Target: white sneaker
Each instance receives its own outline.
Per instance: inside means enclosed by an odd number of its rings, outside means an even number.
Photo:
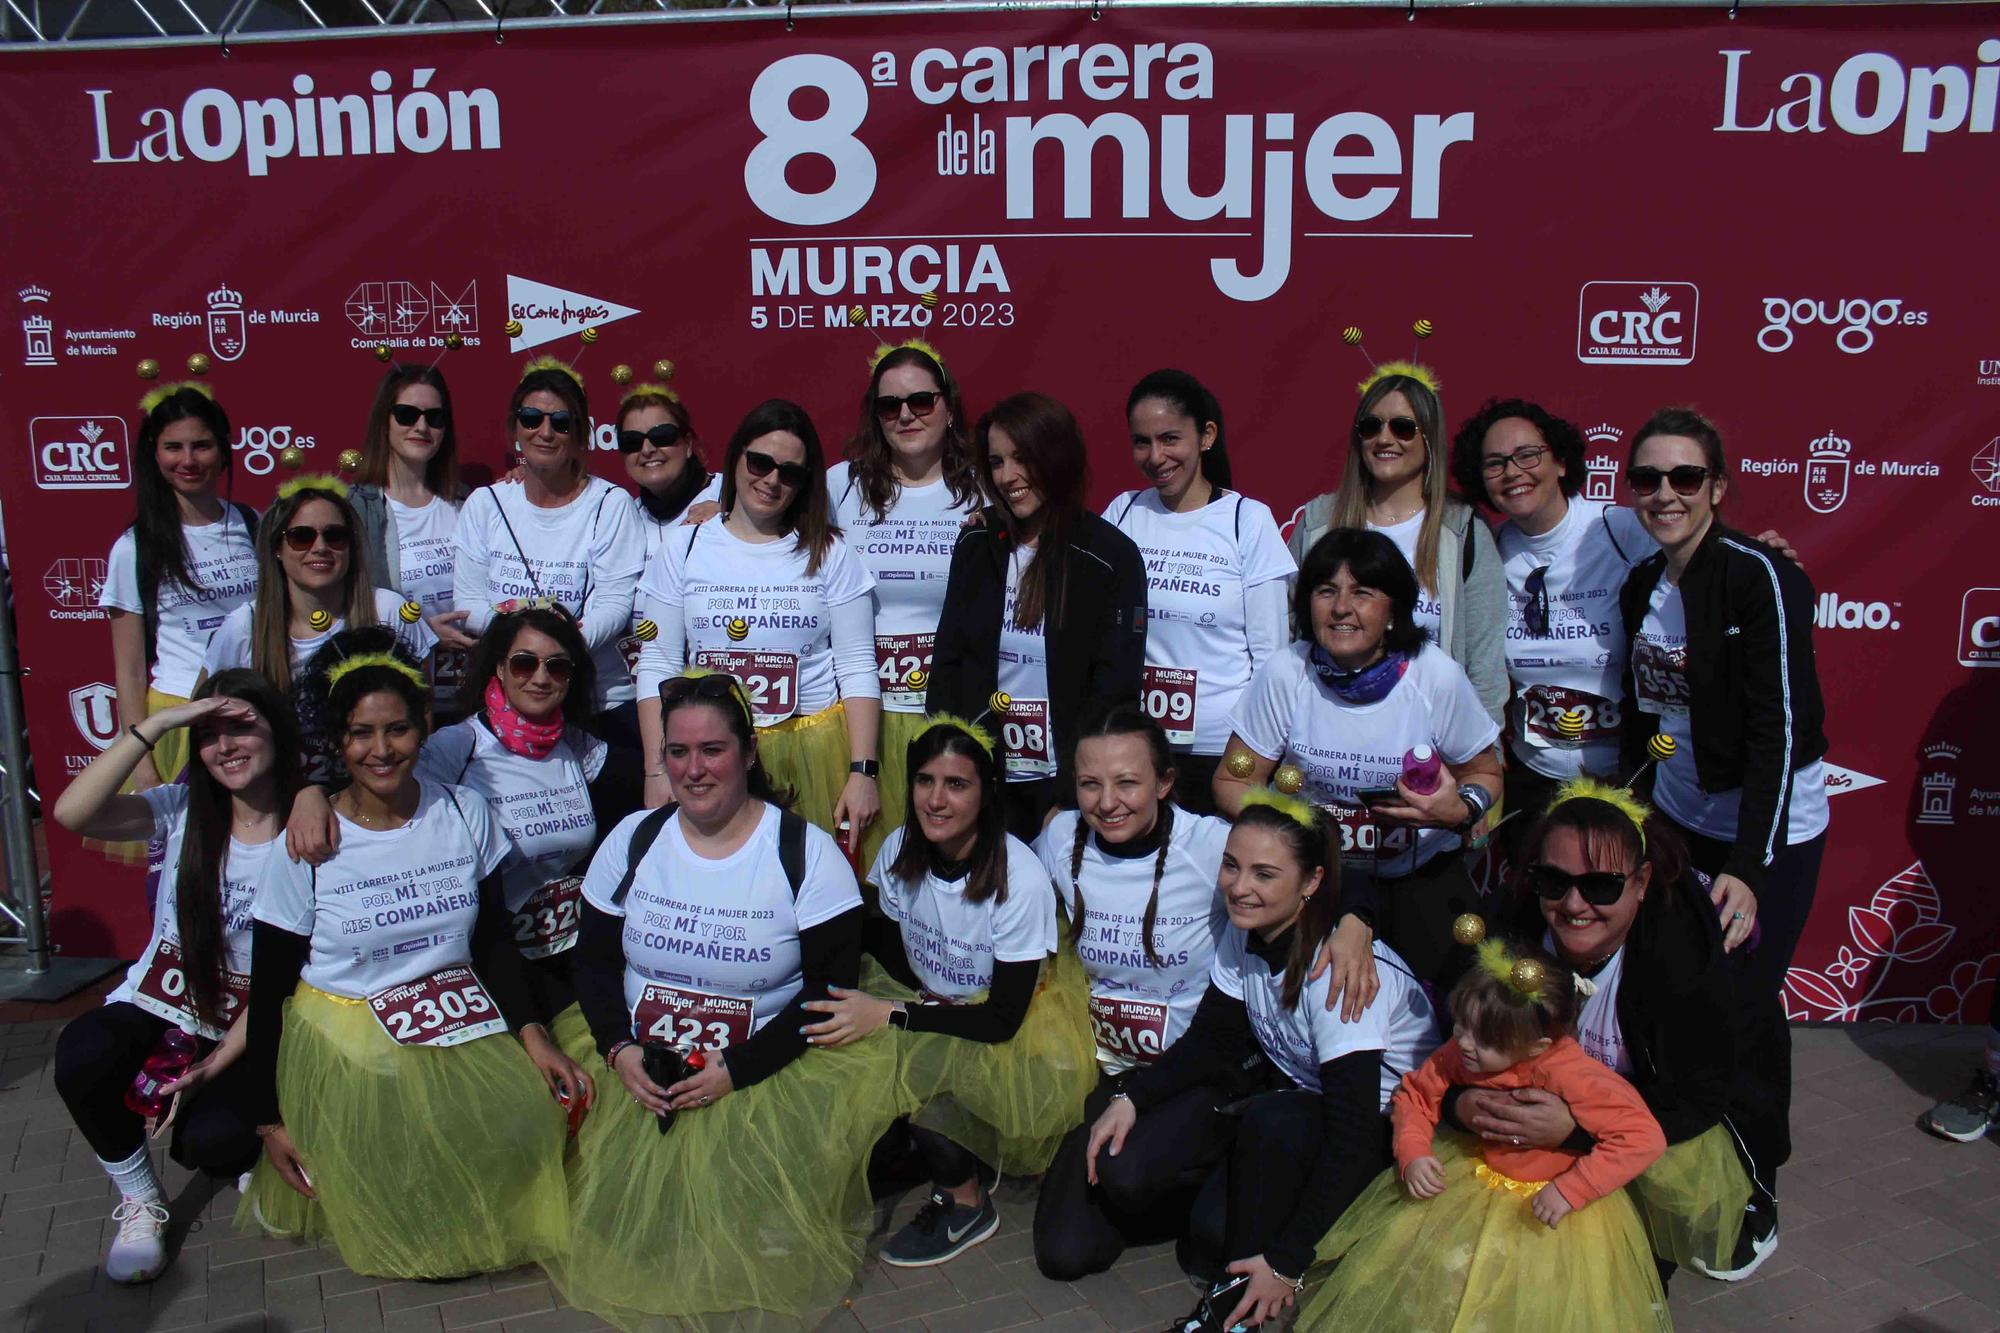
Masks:
[[[105,1264],[106,1275],[113,1281],[128,1284],[151,1281],[163,1271],[167,1262],[164,1235],[169,1219],[168,1209],[161,1200],[142,1200],[126,1197],[113,1209],[112,1218],[119,1223],[119,1231],[109,1250]]]

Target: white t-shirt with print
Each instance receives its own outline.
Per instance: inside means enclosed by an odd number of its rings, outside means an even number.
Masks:
[[[398,548],[399,589],[405,600],[418,602],[426,618],[452,609],[455,560],[454,535],[458,519],[458,506],[437,496],[418,508],[405,505],[385,493],[384,498],[395,529]],[[438,707],[454,708],[462,675],[462,653],[438,654],[434,697]],[[443,670],[449,657],[451,670]]]
[[[1030,544],[1020,544],[1010,551],[998,646],[997,687],[1011,698],[1007,717],[998,720],[1006,781],[1029,781],[1051,776],[1056,772],[1057,739],[1052,728],[1045,619],[1029,629],[1018,628],[1015,617],[1021,578],[1036,549]]]
[[[180,943],[178,924],[178,883],[189,791],[184,783],[156,786],[139,794],[153,812],[152,838],[166,844],[149,943],[121,983],[106,996],[104,1003],[133,1002],[163,943],[178,950]],[[280,838],[260,844],[248,844],[229,838],[220,872],[220,901],[223,925],[224,969],[247,978],[250,971],[253,903]],[[200,1031],[192,1019],[178,1024],[190,1032]],[[201,1034],[220,1039],[221,1031],[212,1029]]]
[[[867,877],[880,891],[879,902],[884,916],[899,925],[908,962],[927,994],[949,1000],[963,999],[991,987],[995,963],[1038,962],[1054,951],[1057,943],[1055,899],[1044,867],[1027,845],[1005,834],[1006,899],[998,902],[998,893],[980,903],[968,902],[963,893],[969,880],[944,881],[931,872],[912,884],[889,873],[903,845],[905,830],[899,827],[888,835]]]
[[[923,714],[924,684],[908,679],[913,664],[928,676],[937,625],[941,616],[953,550],[967,516],[978,509],[978,499],[957,503],[943,479],[924,486],[899,486],[887,513],[878,520],[851,475],[851,464],[842,461],[829,469],[828,482],[835,517],[848,546],[873,575],[878,674],[883,683],[883,705],[886,711]]]
[[[254,910],[256,920],[311,939],[303,981],[333,995],[362,1000],[389,987],[423,979],[446,967],[471,964],[470,936],[478,914],[480,881],[500,867],[512,847],[504,829],[478,791],[424,780],[415,815],[400,828],[377,831],[339,815],[339,850],[318,869],[281,855],[270,858]]]
[[[1571,498],[1565,516],[1547,533],[1529,536],[1507,521],[1495,532],[1510,601],[1504,647],[1511,690],[1507,738],[1513,759],[1548,777],[1564,780],[1584,771],[1608,776],[1618,769],[1622,681],[1628,651],[1617,599],[1633,564],[1657,551],[1657,545],[1628,508]],[[1536,636],[1527,628],[1532,584],[1537,572],[1547,607],[1547,632]],[[1582,708],[1586,727],[1580,741],[1563,736],[1556,725],[1559,713]]]
[[[178,697],[191,695],[202,668],[209,640],[231,613],[254,598],[258,577],[254,536],[233,504],[224,504],[224,518],[210,525],[181,525],[191,573],[201,588],[193,590],[163,571],[156,596],[157,631],[150,685],[161,693]],[[113,542],[97,606],[143,615],[135,535],[129,528]]]
[[[1426,1059],[1439,1043],[1437,1019],[1427,994],[1397,954],[1379,939],[1372,946],[1380,988],[1374,1000],[1359,1018],[1349,1023],[1325,1005],[1332,970],[1302,985],[1296,1005],[1288,1010],[1282,1003],[1283,973],[1247,949],[1247,932],[1233,926],[1226,931],[1217,950],[1211,980],[1220,991],[1244,1003],[1258,1043],[1269,1060],[1297,1086],[1313,1092],[1321,1092],[1320,1067],[1356,1051],[1381,1051],[1380,1110],[1385,1111],[1403,1076]]]
[[[1341,825],[1344,873],[1402,877],[1442,853],[1460,847],[1458,834],[1444,829],[1389,828],[1374,823],[1359,795],[1366,790],[1392,788],[1401,775],[1405,753],[1427,743],[1448,763],[1465,763],[1490,747],[1500,732],[1457,663],[1433,644],[1425,644],[1387,695],[1371,705],[1344,704],[1317,678],[1306,643],[1294,643],[1260,670],[1242,699],[1231,727],[1249,749],[1267,759],[1295,764],[1304,772],[1304,798],[1329,809]]]
[[[556,509],[530,504],[523,486],[506,484],[475,489],[462,508],[455,533],[454,608],[469,612],[465,630],[476,636],[490,623],[495,605],[515,599],[552,598],[578,617],[597,670],[596,707],[600,708],[634,699],[633,682],[617,642],[629,628],[635,586],[644,556],[644,536],[633,517],[633,498],[600,477],[591,476],[578,496]]]
[[[1298,571],[1268,506],[1230,491],[1196,511],[1180,514],[1166,509],[1155,488],[1123,493],[1103,513],[1140,548],[1147,574],[1146,693],[1168,706],[1158,708],[1149,697],[1146,709],[1164,726],[1176,748],[1203,755],[1219,755],[1226,748],[1230,716],[1257,663],[1250,648],[1248,594],[1254,589],[1292,579]],[[1184,697],[1184,672],[1194,672],[1194,715],[1183,718],[1169,701]],[[1291,638],[1280,625],[1275,642]]]
[[[225,669],[252,666],[251,625],[255,602],[236,608],[211,637],[203,664],[210,677]],[[436,635],[420,616],[414,623],[404,623],[400,613],[405,600],[395,591],[378,588],[371,590],[377,623],[392,628],[404,647],[421,663],[437,643]],[[345,616],[336,618],[324,632],[290,640],[290,668],[295,680],[324,642],[349,627]]]
[[[1059,812],[1037,840],[1036,849],[1067,915],[1074,915],[1079,892],[1084,908],[1075,946],[1088,978],[1100,1065],[1116,1073],[1165,1051],[1186,1031],[1207,984],[1218,940],[1228,925],[1226,908],[1216,883],[1230,824],[1173,807],[1167,859],[1161,873],[1151,936],[1153,957],[1147,953],[1146,906],[1153,893],[1156,856],[1118,857],[1105,854],[1086,832],[1082,863],[1074,879],[1071,870],[1080,815],[1072,809]]]
[[[803,986],[800,932],[861,906],[858,886],[848,862],[830,835],[809,824],[805,829],[805,874],[795,901],[779,857],[780,808],[768,805],[761,823],[742,847],[727,857],[710,860],[688,846],[679,812],[670,817],[645,855],[624,903],[615,906],[611,899],[627,870],[632,836],[645,811],[628,816],[604,839],[584,878],[583,894],[592,907],[623,919],[624,987],[628,1009],[636,1005],[648,981],[711,995],[751,1000],[754,1004],[753,1033],[790,1005]]]
[[[683,626],[686,664],[722,667],[746,654],[765,654],[766,665],[755,667],[767,683],[761,691],[749,680],[759,721],[816,713],[839,700],[830,610],[869,595],[874,579],[843,542],[833,541],[817,573],[807,574],[809,555],[790,537],[757,544],[735,537],[718,515],[696,526],[675,529],[662,559],[648,568],[639,586],[640,611],[663,626],[661,636],[640,650],[639,687],[646,698],[656,697],[660,683],[679,669],[669,650],[668,624]],[[793,684],[780,686],[787,667],[795,674]]]
[[[1425,512],[1421,510],[1415,515],[1399,523],[1387,525],[1368,523],[1368,529],[1390,538],[1414,571]],[[1442,605],[1438,592],[1424,586],[1421,576],[1417,576],[1418,595],[1413,620],[1428,631],[1433,641],[1439,640],[1442,624]]]
[[[1689,705],[1689,689],[1686,671],[1688,640],[1683,599],[1679,586],[1662,577],[1656,585],[1631,651],[1638,710],[1659,716],[1661,731],[1677,743],[1673,756],[1656,769],[1653,796],[1658,808],[1684,827],[1709,838],[1731,843],[1738,834],[1741,788],[1709,793],[1699,783]],[[1794,770],[1786,836],[1792,846],[1808,841],[1825,831],[1830,820],[1823,762],[1817,760]]]
[[[595,822],[588,785],[601,772],[608,748],[603,741],[570,727],[547,757],[533,760],[508,750],[481,719],[475,716],[440,730],[427,739],[416,761],[419,777],[470,788],[484,796],[510,839],[511,851],[501,869],[508,910],[517,912],[533,893],[551,881],[578,872],[595,839]]]

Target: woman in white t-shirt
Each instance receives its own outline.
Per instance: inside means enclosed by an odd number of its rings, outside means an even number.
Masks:
[[[583,924],[572,971],[594,1046],[610,1068],[602,1105],[583,1125],[570,1168],[572,1231],[566,1251],[544,1265],[566,1302],[630,1328],[653,1320],[698,1319],[746,1311],[814,1323],[840,1300],[859,1266],[870,1219],[865,1167],[873,1144],[900,1111],[893,1044],[881,1036],[836,1049],[812,1049],[802,1033],[803,1002],[857,983],[863,908],[854,876],[833,838],[782,807],[762,762],[749,699],[732,676],[711,672],[673,678],[659,694],[666,762],[679,803],[624,819],[603,841],[584,878]]]
[[[630,629],[635,588],[644,556],[644,539],[629,499],[618,487],[589,473],[586,461],[592,420],[581,380],[571,368],[550,356],[532,360],[512,393],[508,415],[513,442],[521,457],[521,480],[478,488],[465,500],[455,533],[454,608],[464,614],[464,634],[477,637],[499,610],[535,601],[559,605],[579,623],[597,669],[592,726],[615,750],[638,751],[632,678],[619,645]]]
[[[1123,1151],[1134,1129],[1185,1090],[1215,1081],[1259,1051],[1277,1070],[1276,1090],[1255,1093],[1232,1109],[1230,1138],[1196,1198],[1183,1263],[1209,1290],[1180,1328],[1210,1332],[1266,1322],[1294,1301],[1319,1239],[1374,1176],[1392,1162],[1387,1107],[1399,1080],[1438,1044],[1434,1015],[1424,989],[1392,950],[1378,942],[1372,946],[1381,992],[1353,1019],[1328,1004],[1326,980],[1307,975],[1340,912],[1338,834],[1324,814],[1298,799],[1266,790],[1246,795],[1223,852],[1218,883],[1231,921],[1217,948],[1208,985],[1187,1031],[1159,1059],[1127,1079],[1092,1125],[1085,1153],[1092,1172]]]
[[[1309,550],[1294,591],[1293,616],[1300,639],[1263,666],[1239,702],[1227,755],[1216,777],[1217,804],[1226,815],[1236,812],[1244,795],[1274,778],[1329,812],[1339,829],[1344,882],[1380,915],[1380,935],[1425,981],[1437,982],[1452,951],[1451,922],[1475,905],[1476,891],[1460,853],[1462,835],[1476,830],[1500,794],[1501,772],[1492,748],[1499,730],[1458,665],[1434,645],[1414,615],[1419,588],[1409,565],[1386,535],[1357,529],[1335,529]],[[1421,791],[1427,766],[1436,786]]]
[[[230,612],[252,599],[257,577],[254,510],[223,498],[231,477],[230,422],[206,384],[189,382],[162,386],[141,399],[144,416],[134,448],[136,517],[111,546],[101,590],[75,588],[105,612],[110,622],[120,724],[128,727],[193,695],[209,639]],[[171,728],[133,770],[134,791],[177,779],[188,759],[186,731]]]
[[[1194,813],[1213,813],[1212,777],[1227,741],[1230,715],[1256,667],[1289,642],[1287,601],[1296,566],[1267,505],[1233,492],[1220,406],[1204,385],[1182,370],[1163,369],[1143,377],[1128,396],[1127,414],[1135,462],[1153,484],[1150,490],[1124,492],[1107,507],[1103,515],[1136,543],[1147,566],[1146,670],[1141,704],[1166,733],[1177,755],[1175,802]]]
[[[877,349],[856,432],[847,444],[847,459],[832,466],[827,477],[834,518],[851,550],[874,576],[874,657],[882,691],[881,798],[884,811],[901,810],[909,778],[904,763],[908,744],[925,725],[925,698],[954,546],[967,518],[981,506],[978,476],[964,431],[966,422],[958,386],[936,349],[918,339]],[[876,821],[863,845],[861,864],[870,864],[892,826],[893,816]]]
[[[426,682],[409,660],[391,652],[348,652],[381,639],[360,629],[328,645],[341,663],[328,673],[327,715],[338,719],[341,754],[350,782],[333,800],[342,824],[338,851],[318,868],[272,855],[254,906],[249,1101],[267,1151],[236,1214],[238,1227],[301,1239],[331,1239],[346,1266],[362,1274],[420,1279],[501,1269],[546,1258],[564,1244],[570,1227],[561,1173],[565,1119],[555,1097],[590,1097],[588,1078],[551,1040],[514,944],[498,871],[510,848],[507,834],[478,792],[420,779],[415,771],[428,705]]]
[[[809,1041],[838,1046],[893,1025],[904,1085],[923,1106],[911,1130],[933,1180],[929,1200],[880,1252],[891,1266],[918,1267],[940,1264],[995,1234],[999,1218],[981,1173],[1033,1175],[1045,1169],[1061,1137],[1079,1120],[1095,1071],[1085,998],[1073,955],[1056,960],[1056,907],[1047,872],[1030,848],[1005,832],[995,741],[982,728],[960,719],[939,715],[907,747],[912,782],[904,820],[886,841],[868,876],[883,916],[868,945],[882,966],[864,977],[864,993],[840,990],[806,1007],[829,1017],[806,1028]]]
[[[879,811],[880,684],[875,672],[872,574],[844,543],[831,515],[819,436],[803,408],[774,398],[753,409],[734,431],[724,460],[723,513],[671,535],[662,560],[649,567],[640,586],[641,614],[658,626],[658,637],[640,649],[639,713],[646,763],[645,804],[657,808],[673,795],[660,755],[659,688],[689,665],[728,672],[743,684],[751,699],[764,766],[801,815],[856,848]]]
[[[455,715],[469,640],[457,627],[465,617],[453,614],[454,533],[465,490],[459,478],[456,435],[449,390],[442,373],[433,366],[396,365],[387,372],[378,387],[364,434],[358,480],[348,496],[361,522],[357,536],[376,582],[415,603],[440,642],[433,659],[434,709],[440,720]]]
[[[139,1079],[162,1106],[177,1098],[170,1155],[184,1166],[232,1180],[253,1165],[260,1151],[254,1123],[243,1115],[243,1005],[249,984],[252,899],[264,875],[297,778],[297,739],[290,704],[256,673],[236,669],[202,683],[193,702],[170,705],[132,724],[65,789],[50,813],[70,831],[106,838],[158,838],[168,849],[147,948],[103,1004],[68,1023],[57,1042],[53,1079],[74,1121],[121,1195],[111,1217],[119,1225],[104,1267],[110,1280],[123,1283],[151,1280],[166,1267],[167,1202],[147,1148],[145,1119],[128,1104]],[[184,727],[197,758],[184,782],[154,786],[139,794],[115,793],[164,736]],[[140,1072],[150,1057],[178,1047],[180,1072],[161,1087]]]

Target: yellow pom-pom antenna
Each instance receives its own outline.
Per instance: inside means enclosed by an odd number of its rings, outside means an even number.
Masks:
[[[1415,361],[1392,361],[1382,363],[1357,386],[1357,391],[1364,394],[1377,383],[1386,378],[1397,376],[1406,377],[1422,385],[1434,394],[1441,392],[1441,385],[1431,369]]]
[[[939,293],[935,289],[922,292],[918,298],[920,304],[928,309],[934,308],[939,304],[940,298]]]
[[[1286,794],[1295,794],[1303,788],[1306,779],[1302,769],[1295,765],[1288,764],[1277,767],[1273,776],[1273,785],[1277,791]]]
[[[190,390],[214,401],[214,392],[208,384],[198,381],[178,381],[160,385],[146,393],[139,401],[140,410],[148,415],[169,397],[182,390]],[[154,374],[158,374],[158,365],[154,362]]]
[[[1501,940],[1488,938],[1478,944],[1477,955],[1481,968],[1518,995],[1531,1002],[1540,1002],[1542,986],[1547,976],[1546,968],[1540,960],[1532,957],[1516,957]]]
[[[522,334],[524,326],[519,319],[509,319],[504,326],[504,330],[509,337],[518,337]]]
[[[922,689],[927,685],[929,678],[926,672],[920,668],[915,668],[910,671],[906,677],[906,684],[913,689]]]
[[[157,378],[161,370],[161,366],[157,359],[148,357],[142,359],[137,363],[136,372],[140,378],[149,380]]]
[[[323,474],[308,474],[285,482],[277,488],[277,497],[282,500],[288,500],[305,491],[323,491],[347,500],[350,489],[339,478]]]
[[[934,346],[923,340],[913,338],[894,344],[882,344],[875,349],[869,360],[869,367],[871,371],[885,358],[895,352],[906,349],[917,351],[927,356],[941,368],[944,364],[942,356]]]
[[[1317,824],[1315,810],[1308,802],[1294,795],[1268,788],[1258,788],[1245,792],[1241,799],[1241,805],[1244,810],[1259,806],[1271,809],[1309,830],[1316,830]]]
[[[1650,739],[1647,748],[1654,758],[1662,762],[1670,760],[1677,752],[1677,743],[1674,737],[1664,732],[1658,732]]]
[[[1412,331],[1418,339],[1429,339],[1434,332],[1434,326],[1431,320],[1424,318],[1419,318],[1412,324]]]
[[[405,602],[398,609],[399,618],[406,624],[415,624],[422,616],[422,605],[413,599]]]
[[[1641,852],[1645,850],[1645,824],[1653,812],[1651,808],[1636,798],[1627,787],[1615,787],[1584,773],[1561,784],[1545,809],[1550,813],[1566,802],[1578,799],[1594,799],[1613,806],[1630,820],[1638,834]]]
[[[197,352],[187,358],[186,365],[189,372],[196,375],[205,375],[211,369],[211,360],[207,354]]]
[[[633,632],[634,637],[643,642],[650,642],[656,639],[659,631],[656,623],[650,619],[642,619],[635,624]]]
[[[1359,327],[1350,325],[1343,329],[1341,336],[1346,345],[1357,347],[1361,345],[1363,337],[1363,332]]]
[[[1567,740],[1577,740],[1582,737],[1586,728],[1586,715],[1584,709],[1578,707],[1559,711],[1555,718],[1555,729],[1561,737]]]
[[[580,374],[568,363],[552,355],[543,355],[530,360],[523,368],[522,379],[537,372],[552,371],[568,376],[581,389],[583,384]]]
[[[930,714],[923,734],[939,727],[949,727],[964,732],[991,758],[996,755],[996,745],[991,733],[973,721],[947,711]]]
[[[630,383],[634,376],[633,368],[629,365],[621,363],[613,367],[611,374],[612,381],[621,386]]]
[[[1486,937],[1485,920],[1475,913],[1464,913],[1455,918],[1452,927],[1453,938],[1458,943],[1468,947],[1480,944]]]
[[[739,617],[734,617],[725,622],[724,629],[726,636],[733,641],[741,641],[749,635],[750,627],[746,619]]]
[[[362,653],[349,657],[331,667],[326,674],[327,685],[330,689],[346,676],[357,670],[376,668],[389,670],[406,677],[421,687],[425,683],[421,672],[409,663],[389,652]]]
[[[596,327],[591,327],[583,330],[580,336],[583,343],[587,345],[596,343],[599,338],[599,333]]]
[[[1012,703],[1011,697],[1007,692],[995,690],[989,697],[989,710],[998,715],[1004,715],[1010,711]]]
[[[867,314],[865,308],[861,305],[857,304],[850,307],[847,312],[849,324],[853,326],[864,326],[867,322]]]
[[[307,621],[310,628],[316,631],[326,631],[331,625],[334,618],[330,612],[324,609],[315,609],[308,614]]]

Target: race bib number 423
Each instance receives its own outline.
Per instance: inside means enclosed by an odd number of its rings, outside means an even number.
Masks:
[[[875,648],[883,706],[889,708],[923,710],[935,643],[935,634],[876,635]]]
[[[746,1041],[751,1033],[755,1006],[750,999],[651,982],[646,983],[633,1009],[634,1033],[641,1042],[663,1042],[685,1049],[723,1050]]]
[[[368,1003],[384,1030],[397,1044],[448,1047],[507,1031],[507,1025],[499,1010],[470,967],[461,965],[444,968],[420,980],[395,986],[368,997]]]

